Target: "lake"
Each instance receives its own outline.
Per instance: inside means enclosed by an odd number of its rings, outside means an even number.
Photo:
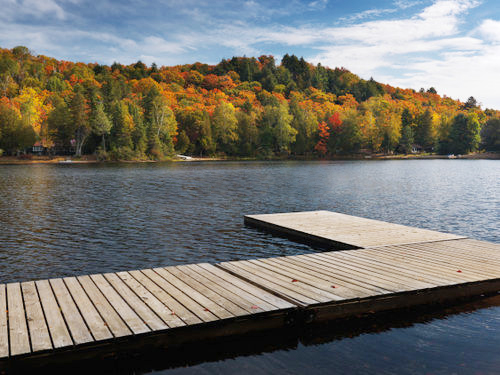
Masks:
[[[369,160],[364,161],[300,162],[197,162],[128,164],[22,165],[0,166],[0,282],[7,282],[201,262],[212,262],[305,253],[319,250],[243,226],[243,215],[308,210],[329,210],[402,224],[466,235],[481,240],[500,242],[500,160]],[[500,299],[495,297],[432,313],[420,312],[407,317],[392,316],[376,323],[377,329],[348,330],[339,335],[335,332],[316,343],[317,331],[290,345],[281,344],[270,350],[256,340],[252,353],[232,353],[231,358],[202,361],[197,364],[151,371],[161,373],[309,373],[429,373],[433,374],[466,373],[494,374],[500,367]],[[118,373],[130,371],[119,367]]]

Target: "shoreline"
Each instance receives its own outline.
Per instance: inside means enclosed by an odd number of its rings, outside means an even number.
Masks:
[[[265,159],[254,157],[244,157],[240,158],[228,157],[191,157],[190,159],[176,158],[158,161],[154,160],[132,160],[102,161],[98,160],[93,156],[84,156],[79,159],[74,159],[67,157],[59,157],[35,156],[29,159],[7,156],[0,157],[0,165],[17,165],[40,164],[93,164],[116,163],[149,163],[172,162],[192,162],[215,161],[326,161],[371,160],[407,160],[448,159],[455,160],[459,159],[476,160],[500,160],[500,153],[486,152],[481,153],[473,153],[459,156],[454,158],[450,158],[446,155],[431,154],[405,155],[391,155],[377,154],[361,156],[362,155],[354,155],[338,156],[326,158],[294,157],[280,157]]]

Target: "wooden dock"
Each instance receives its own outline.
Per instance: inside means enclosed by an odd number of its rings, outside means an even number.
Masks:
[[[449,300],[500,291],[500,245],[468,239],[415,244],[390,246],[263,259],[259,259],[220,263],[222,268],[271,292],[301,307],[306,313],[306,321],[319,321],[327,319],[346,317],[368,312],[373,312]]]
[[[239,334],[256,330],[283,327],[295,305],[224,271],[211,264],[193,264],[181,266],[82,276],[4,284],[0,284],[0,367],[5,360],[29,357],[43,357],[74,351],[115,350],[132,339],[138,345],[145,343],[159,342],[164,345],[177,345],[193,341],[225,335]]]
[[[264,226],[289,230],[293,235],[308,236],[313,240],[324,239],[323,243],[356,250],[321,252],[302,255],[206,264],[198,264],[4,284],[0,284],[0,370],[18,362],[29,361],[57,360],[66,356],[80,358],[156,346],[171,347],[202,340],[356,315],[500,291],[500,245],[452,235],[333,213],[319,212],[248,216],[244,220]]]
[[[423,229],[369,219],[328,211],[309,211],[302,212],[255,215],[248,215],[244,217],[245,224],[280,235],[290,237],[307,243],[316,244],[329,248],[340,249],[352,249],[390,245],[396,245],[467,238],[462,236]]]

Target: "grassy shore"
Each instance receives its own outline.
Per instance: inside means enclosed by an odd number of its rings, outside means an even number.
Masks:
[[[272,160],[276,161],[281,160],[399,160],[432,159],[448,159],[448,155],[426,154],[411,154],[405,155],[401,154],[389,155],[383,154],[338,156],[319,159],[315,157],[275,157],[268,159],[264,159],[248,157],[240,158],[236,157],[192,157],[188,159],[183,159],[175,157],[161,161],[191,162],[208,161],[242,161],[265,160]],[[0,157],[0,165],[45,164],[56,164],[68,162],[85,164],[92,163],[104,163],[107,161],[100,161],[93,155],[85,155],[79,158],[67,156],[37,156],[33,155],[29,157],[23,156],[19,157],[9,156],[4,156]],[[500,160],[500,153],[486,152],[481,152],[457,156],[458,159],[479,159]],[[120,160],[113,162],[136,163],[141,163],[158,162],[153,160]]]

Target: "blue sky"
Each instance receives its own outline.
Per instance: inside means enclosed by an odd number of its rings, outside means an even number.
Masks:
[[[348,0],[269,1],[251,0],[244,1],[168,0],[149,1],[143,0],[0,0],[0,46],[6,48],[24,44],[36,53],[73,61],[96,62],[110,64],[116,61],[127,64],[140,60],[148,64],[169,65],[189,63],[197,61],[213,64],[232,56],[272,54],[279,61],[285,53],[295,54],[309,61],[331,67],[342,66],[367,79],[372,77],[378,81],[406,88],[435,87],[439,93],[464,101],[472,95],[486,107],[500,109],[500,9],[498,0]]]

